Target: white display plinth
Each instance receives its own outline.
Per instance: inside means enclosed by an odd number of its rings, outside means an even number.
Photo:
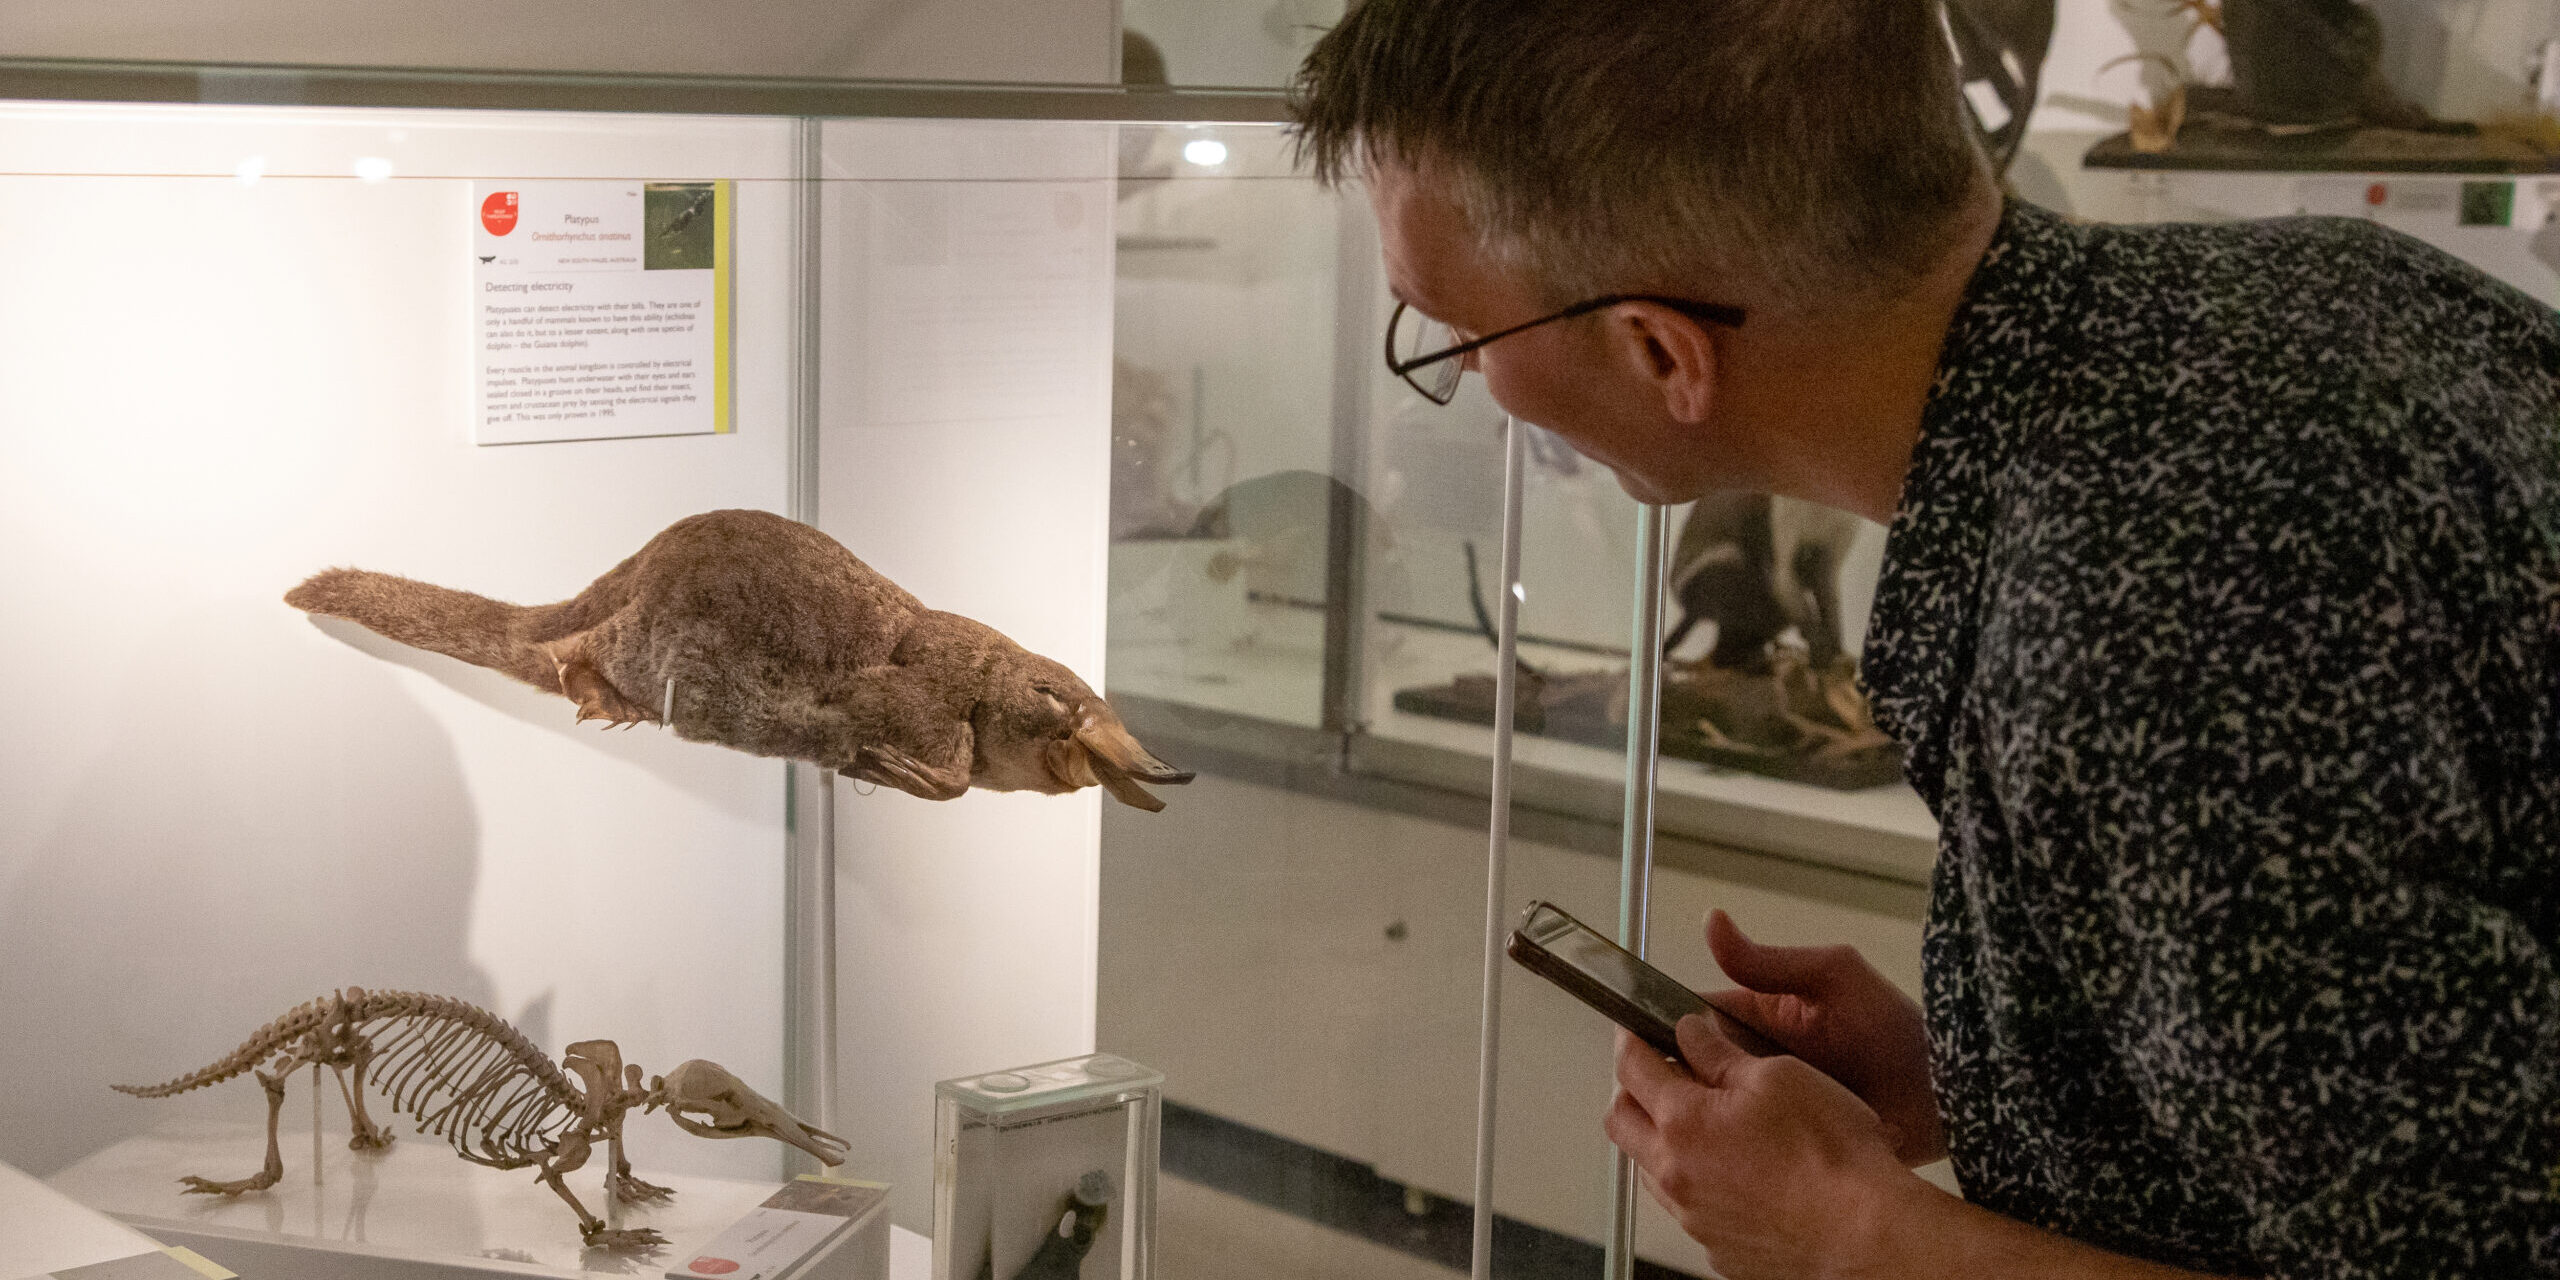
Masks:
[[[358,1154],[339,1134],[322,1143],[320,1178],[312,1178],[312,1138],[307,1129],[282,1135],[287,1175],[275,1188],[230,1198],[185,1194],[177,1181],[189,1173],[228,1180],[255,1171],[264,1156],[264,1129],[241,1123],[173,1124],[99,1151],[48,1179],[53,1188],[171,1244],[183,1245],[257,1280],[439,1280],[489,1276],[578,1276],[598,1272],[657,1276],[686,1264],[692,1253],[775,1191],[776,1185],[634,1170],[639,1177],[675,1189],[674,1199],[649,1207],[609,1212],[603,1187],[604,1151],[567,1180],[582,1201],[618,1226],[655,1228],[671,1243],[651,1258],[583,1248],[574,1213],[527,1169],[501,1171],[463,1161],[440,1139],[404,1133],[386,1153]],[[833,1247],[788,1273],[788,1280],[880,1280],[888,1271],[887,1218],[876,1205]]]
[[[0,1241],[6,1244],[7,1259],[0,1263],[0,1277],[34,1277],[159,1253],[161,1244],[105,1216],[68,1200],[62,1193],[5,1164],[0,1164]]]

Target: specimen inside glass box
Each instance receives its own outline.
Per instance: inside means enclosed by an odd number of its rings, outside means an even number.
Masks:
[[[1669,562],[1667,587],[1682,616],[1665,635],[1665,652],[1678,647],[1701,622],[1712,626],[1713,646],[1703,658],[1663,664],[1661,751],[1668,756],[1846,791],[1891,784],[1901,778],[1900,748],[1873,723],[1844,634],[1840,569],[1859,524],[1854,516],[1809,503],[1736,491],[1709,494],[1693,507]],[[1625,743],[1628,676],[1623,666],[1575,672],[1538,668],[1523,661],[1514,720],[1516,730],[1613,749]],[[1446,684],[1398,690],[1393,703],[1400,710],[1483,724],[1492,724],[1495,682],[1491,673],[1470,673]],[[1466,565],[1480,628],[1492,637],[1479,571],[1472,553]]]

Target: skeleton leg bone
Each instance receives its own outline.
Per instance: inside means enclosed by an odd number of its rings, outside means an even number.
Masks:
[[[273,1073],[258,1069],[256,1075],[268,1096],[267,1141],[265,1163],[260,1173],[232,1181],[217,1181],[190,1175],[179,1180],[187,1193],[234,1196],[247,1192],[264,1190],[273,1186],[281,1179],[283,1172],[278,1136],[278,1125],[285,1094],[285,1082],[300,1063],[290,1062],[282,1065]]]
[[[372,1057],[371,1046],[367,1043],[359,1048],[353,1056],[351,1081],[345,1071],[339,1073],[340,1086],[347,1099],[352,1130],[349,1149],[361,1151],[386,1149],[396,1137],[388,1128],[373,1121],[365,1110],[364,1099],[365,1073]]]
[[[646,1182],[633,1176],[631,1164],[624,1153],[621,1135],[617,1130],[610,1140],[610,1172],[607,1179],[607,1189],[622,1204],[658,1203],[673,1199],[673,1189]]]
[[[668,1242],[654,1229],[615,1229],[587,1209],[565,1183],[564,1176],[584,1166],[591,1151],[591,1141],[584,1133],[573,1130],[562,1136],[557,1151],[540,1164],[538,1178],[565,1201],[579,1217],[582,1240],[590,1248],[643,1252],[663,1247]]]

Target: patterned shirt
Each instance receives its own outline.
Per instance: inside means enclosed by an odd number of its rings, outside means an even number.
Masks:
[[[1887,551],[1863,662],[1879,720],[1906,747],[1909,776],[1943,827],[1923,959],[1935,1085],[1967,1197],[2007,1215],[2125,1253],[2222,1274],[2293,1277],[2560,1277],[2560,378],[2560,318],[2422,243],[2355,220],[2303,219],[2215,226],[2077,227],[2014,201],[1953,322]]]

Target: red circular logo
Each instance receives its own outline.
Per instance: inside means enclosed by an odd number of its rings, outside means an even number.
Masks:
[[[738,1271],[741,1265],[737,1262],[722,1258],[705,1256],[696,1258],[689,1264],[688,1269],[691,1273],[701,1275],[723,1275]]]
[[[2370,206],[2379,207],[2387,202],[2389,194],[2388,184],[2377,182],[2369,185],[2365,194],[2366,203]]]
[[[492,235],[505,236],[517,225],[519,194],[513,190],[491,193],[481,205],[480,216],[484,227]]]

